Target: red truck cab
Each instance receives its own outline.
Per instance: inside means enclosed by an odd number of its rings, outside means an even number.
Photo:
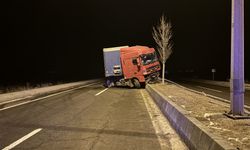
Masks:
[[[129,47],[121,48],[120,51],[121,62],[123,74],[125,80],[132,80],[132,81],[137,88],[138,84],[137,86],[135,82],[139,82],[141,84],[153,79],[154,78],[158,78],[159,74],[160,66],[159,62],[157,58],[157,55],[154,49],[155,48],[151,48],[144,46],[132,46],[134,47]]]

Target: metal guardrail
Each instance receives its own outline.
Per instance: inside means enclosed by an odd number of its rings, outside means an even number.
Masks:
[[[195,79],[187,79],[183,78],[185,79],[181,79],[185,81],[190,81],[198,83],[203,83],[207,84],[220,86],[225,87],[230,87],[230,82],[222,81],[217,81],[209,80]],[[250,90],[250,84],[249,83],[245,83],[245,90]]]
[[[170,80],[165,79],[165,81],[175,85],[189,91],[202,95],[209,97],[213,99],[215,99],[228,104],[232,103],[230,101],[230,100],[225,99],[212,95],[208,94],[204,92],[197,91],[183,86]],[[248,111],[250,111],[250,106],[248,105],[244,105],[244,108]]]

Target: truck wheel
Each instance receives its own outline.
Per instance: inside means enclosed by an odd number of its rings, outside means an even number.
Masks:
[[[110,80],[106,80],[106,84],[105,87],[110,88],[108,87],[113,87],[114,86],[114,82]]]
[[[127,85],[131,88],[135,87],[134,86],[132,79],[131,81],[130,79],[127,83]]]
[[[107,88],[109,85],[109,80],[106,80],[104,84],[105,87]]]
[[[140,88],[141,87],[140,82],[136,79],[134,79],[133,82],[135,88]]]
[[[114,87],[115,85],[115,83],[113,82],[111,82],[109,87]]]

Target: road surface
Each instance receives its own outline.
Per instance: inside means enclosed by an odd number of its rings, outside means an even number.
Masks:
[[[213,95],[230,101],[230,89],[229,87],[225,87],[221,86],[213,85],[202,83],[200,83],[192,81],[177,81],[175,82],[183,86],[197,91],[204,92],[207,94]],[[246,90],[245,93],[245,105],[246,105],[250,106],[250,91],[248,90]]]
[[[79,90],[51,97],[44,100],[20,106],[2,111],[0,111],[0,149],[47,149],[60,150],[64,149],[99,150],[151,150],[170,149],[174,147],[176,149],[183,149],[182,144],[178,138],[179,138],[172,130],[169,125],[164,124],[164,128],[159,128],[160,124],[157,124],[157,117],[162,114],[150,114],[157,109],[149,111],[144,99],[150,99],[144,90],[140,89],[113,88],[107,89],[100,85],[93,85]]]

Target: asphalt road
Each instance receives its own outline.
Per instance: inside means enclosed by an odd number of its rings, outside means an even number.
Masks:
[[[213,95],[230,101],[230,88],[221,86],[213,85],[202,83],[195,82],[191,81],[174,81],[177,83],[188,88],[198,91],[203,92],[207,94]],[[245,93],[245,105],[246,105],[250,106],[250,91],[248,90],[246,90]]]
[[[90,150],[94,149],[103,150],[147,150],[170,149],[173,145],[170,140],[177,135],[159,133],[155,127],[152,118],[145,105],[142,90],[133,89],[117,88],[106,89],[100,85],[93,85],[82,89],[48,98],[44,100],[20,106],[2,111],[0,111],[0,150],[8,146],[17,149],[42,149],[46,150],[51,149],[56,149],[60,150],[65,149]],[[165,136],[163,140],[159,138]],[[162,145],[162,140],[166,146]]]

